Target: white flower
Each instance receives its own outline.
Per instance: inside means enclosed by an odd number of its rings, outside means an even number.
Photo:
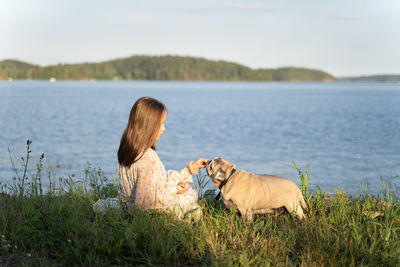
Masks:
[[[67,240],[70,244],[71,240],[70,239]]]

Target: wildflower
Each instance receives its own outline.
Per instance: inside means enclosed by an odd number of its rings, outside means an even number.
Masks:
[[[29,256],[27,257],[31,257],[31,254],[29,253],[25,255]]]
[[[72,240],[68,239],[68,242],[71,243],[71,241]]]

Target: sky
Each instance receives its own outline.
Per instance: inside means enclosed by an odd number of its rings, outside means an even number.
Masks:
[[[16,59],[43,66],[64,63],[97,62],[136,55],[172,55],[202,57],[213,60],[224,60],[239,63],[252,68],[274,68],[290,66],[321,69],[337,77],[382,74],[400,74],[400,0],[218,0],[205,0],[201,1],[187,0],[142,0],[0,0],[0,59]]]

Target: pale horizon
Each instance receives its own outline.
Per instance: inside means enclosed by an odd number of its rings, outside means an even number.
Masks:
[[[299,67],[322,70],[336,77],[366,76],[388,74],[400,75],[400,15],[400,1],[392,0],[363,0],[324,2],[313,0],[293,1],[295,0],[269,1],[254,0],[248,1],[205,1],[201,3],[194,3],[186,1],[113,1],[54,1],[40,0],[33,2],[26,0],[17,1],[3,0],[0,7],[0,60],[13,59],[41,66],[61,64],[77,64],[87,62],[101,62],[138,55],[159,56],[169,55],[199,57],[211,60],[221,60],[241,64],[254,69],[264,68]]]

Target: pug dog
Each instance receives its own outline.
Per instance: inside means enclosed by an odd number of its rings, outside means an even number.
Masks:
[[[271,175],[261,175],[255,174],[242,170],[236,170],[236,165],[222,158],[216,158],[206,163],[206,170],[214,185],[220,189],[221,196],[225,205],[229,208],[235,208],[240,212],[241,216],[248,220],[252,220],[254,214],[275,213],[283,207],[289,212],[296,215],[301,220],[306,218],[303,209],[307,210],[308,208],[300,190],[295,183],[288,179]]]

